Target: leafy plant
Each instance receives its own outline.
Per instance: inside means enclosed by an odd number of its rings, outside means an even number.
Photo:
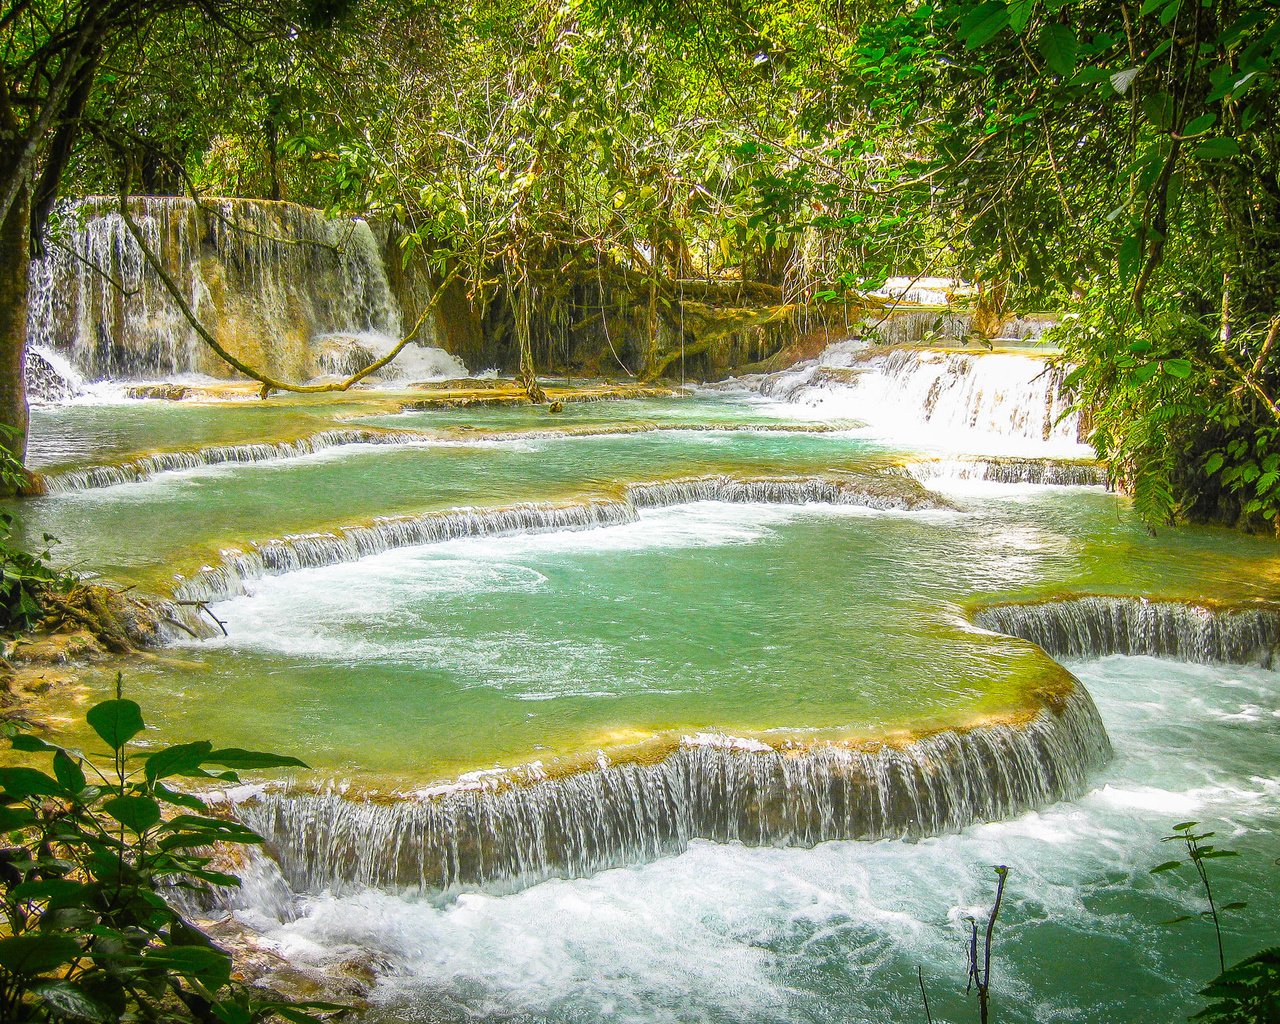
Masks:
[[[116,698],[97,704],[87,712],[86,722],[106,745],[106,751],[85,755],[22,732],[11,737],[15,751],[51,757],[48,771],[22,766],[0,768],[0,909],[7,935],[0,939],[0,1021],[191,1021],[254,1024],[274,1016],[305,1023],[342,1009],[327,1003],[288,1003],[258,998],[246,985],[232,979],[232,957],[186,920],[162,895],[167,890],[239,885],[239,879],[214,867],[213,846],[261,844],[261,837],[235,821],[212,816],[203,800],[171,786],[175,777],[238,781],[237,770],[305,766],[296,758],[196,742],[136,753],[130,749],[145,727],[139,705],[121,696],[119,676]]]
[[[1208,908],[1197,915],[1182,915],[1171,920],[1170,925],[1200,918],[1213,921],[1220,974],[1198,993],[1214,1001],[1190,1019],[1218,1024],[1269,1024],[1280,1019],[1280,948],[1265,949],[1227,968],[1221,926],[1221,914],[1246,908],[1245,902],[1230,902],[1219,906],[1216,902],[1205,862],[1215,859],[1237,857],[1238,853],[1204,842],[1215,837],[1214,832],[1196,832],[1199,822],[1189,821],[1173,825],[1172,834],[1162,838],[1162,842],[1181,842],[1186,848],[1186,859],[1165,861],[1151,869],[1152,874],[1174,871],[1191,864],[1206,896]]]
[[[1220,913],[1242,909],[1247,905],[1242,902],[1232,902],[1219,907],[1215,901],[1205,862],[1214,859],[1238,857],[1236,852],[1203,842],[1216,836],[1214,832],[1195,832],[1198,822],[1188,821],[1173,826],[1172,834],[1162,838],[1161,843],[1180,842],[1186,847],[1186,859],[1166,861],[1151,869],[1152,875],[1180,869],[1188,863],[1193,867],[1204,891],[1209,908],[1199,916],[1212,921],[1215,933],[1220,971],[1225,969],[1225,956],[1221,928]],[[1194,919],[1190,914],[1173,918],[1169,923],[1175,924]]]
[[[0,632],[31,629],[43,613],[39,594],[49,589],[68,589],[74,582],[74,575],[54,570],[50,564],[50,546],[57,541],[49,534],[43,534],[44,549],[33,553],[16,542],[14,536],[21,524],[19,518],[11,511],[0,509]],[[28,477],[22,466],[4,444],[0,442],[0,492],[16,492],[28,484]],[[0,438],[11,439],[18,433],[8,426],[0,424]]]
[[[1216,1024],[1256,1024],[1280,1020],[1280,948],[1271,948],[1248,957],[1224,971],[1198,993],[1214,1001],[1191,1019]]]

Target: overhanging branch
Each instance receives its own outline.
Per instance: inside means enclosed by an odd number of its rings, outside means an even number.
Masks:
[[[370,365],[343,380],[316,384],[300,384],[282,380],[250,366],[225,348],[205,325],[191,307],[178,284],[146,242],[141,230],[128,209],[129,191],[127,185],[120,193],[119,208],[124,224],[143,254],[144,260],[155,273],[184,318],[204,343],[222,360],[243,375],[262,384],[260,395],[265,399],[273,392],[310,393],[344,392],[392,362],[406,346],[415,340],[447,289],[459,275],[456,270],[450,271],[425,306],[413,328],[397,342],[387,354]]]

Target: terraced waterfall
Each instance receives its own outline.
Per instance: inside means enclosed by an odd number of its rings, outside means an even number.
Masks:
[[[297,971],[372,971],[369,1021],[918,1020],[917,965],[922,965],[936,1019],[963,1019],[964,920],[990,900],[992,863],[1012,866],[1001,939],[1002,1020],[1170,1020],[1194,1001],[1205,939],[1192,929],[1150,941],[1161,920],[1197,909],[1194,892],[1148,870],[1172,821],[1212,821],[1244,855],[1221,868],[1218,887],[1249,906],[1228,924],[1228,940],[1244,947],[1268,936],[1280,801],[1277,749],[1280,560],[1271,541],[1192,527],[1149,536],[1099,472],[1042,349],[879,348],[851,339],[786,372],[672,395],[541,408],[448,407],[392,378],[333,400],[147,402],[94,390],[94,378],[217,374],[157,292],[106,208],[88,207],[72,242],[139,286],[128,308],[115,307],[65,252],[42,266],[43,348],[81,381],[34,411],[33,458],[44,488],[23,505],[28,530],[59,536],[61,558],[155,597],[167,645],[122,667],[158,736],[299,753],[312,768],[221,794],[221,801],[268,840],[218,906]],[[236,253],[217,224],[171,203],[135,211],[156,242],[190,264],[192,295],[236,336],[294,339],[268,357],[300,374],[341,371],[329,357],[404,328],[370,225],[308,222],[283,207],[221,209],[307,243],[278,253],[257,242]],[[86,701],[113,685],[115,662],[88,668]],[[1124,992],[1084,966],[1105,959]]]

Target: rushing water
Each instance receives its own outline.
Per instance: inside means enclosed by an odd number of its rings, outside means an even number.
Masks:
[[[1168,932],[1158,922],[1198,906],[1189,880],[1145,873],[1167,855],[1158,838],[1182,817],[1211,821],[1246,855],[1221,869],[1221,887],[1251,904],[1227,928],[1239,954],[1269,940],[1280,687],[1270,669],[1279,635],[1275,544],[1206,528],[1146,533],[1089,462],[1044,361],[1026,353],[864,353],[847,344],[790,373],[690,399],[570,406],[558,418],[533,409],[413,410],[411,393],[364,392],[329,402],[78,404],[37,410],[32,449],[52,492],[24,504],[29,529],[60,535],[66,557],[121,582],[206,603],[202,640],[187,638],[127,671],[158,735],[302,753],[314,770],[241,801],[238,812],[268,835],[275,860],[255,860],[237,912],[303,963],[362,957],[379,965],[376,1020],[920,1020],[916,967],[922,965],[936,1020],[962,1020],[964,918],[991,899],[993,862],[1013,868],[997,951],[998,1020],[1172,1020],[1212,969],[1208,933],[1194,925]],[[1085,691],[1048,656],[1068,658]],[[110,665],[89,686],[110,686]]]
[[[1158,840],[1180,819],[1206,820],[1242,858],[1213,865],[1220,896],[1250,904],[1226,924],[1227,955],[1241,956],[1274,938],[1276,822],[1280,806],[1276,728],[1280,686],[1274,674],[1250,668],[1212,669],[1141,658],[1116,657],[1072,666],[1094,693],[1118,754],[1087,797],[1013,819],[919,842],[831,842],[807,851],[697,842],[679,856],[574,881],[552,881],[513,895],[469,894],[443,905],[375,890],[311,897],[298,920],[266,926],[282,949],[302,959],[320,960],[361,949],[388,963],[388,981],[378,990],[379,1020],[730,1021],[913,1021],[923,1019],[915,970],[922,965],[935,1020],[975,1020],[976,1007],[963,998],[966,916],[986,914],[994,891],[993,863],[1008,864],[1012,871],[995,947],[995,1015],[1002,1021],[1173,1021],[1194,1009],[1194,988],[1217,969],[1212,934],[1205,924],[1163,925],[1164,920],[1203,909],[1196,888],[1185,874],[1148,875],[1171,851]]]

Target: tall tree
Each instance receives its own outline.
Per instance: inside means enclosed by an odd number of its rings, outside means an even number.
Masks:
[[[124,152],[141,149],[144,156],[173,162],[173,157],[148,145],[146,136],[113,123],[89,116],[95,96],[109,85],[118,99],[128,95],[121,83],[142,80],[150,70],[150,60],[171,36],[199,34],[201,44],[221,54],[219,71],[231,86],[243,61],[269,42],[297,45],[312,31],[339,16],[346,5],[340,0],[306,0],[293,4],[233,2],[229,0],[12,0],[0,15],[0,422],[16,429],[3,443],[20,459],[25,457],[28,412],[24,382],[28,266],[73,160],[89,136]],[[124,103],[144,106],[148,97],[142,91]],[[185,116],[199,120],[202,112],[192,104]]]

